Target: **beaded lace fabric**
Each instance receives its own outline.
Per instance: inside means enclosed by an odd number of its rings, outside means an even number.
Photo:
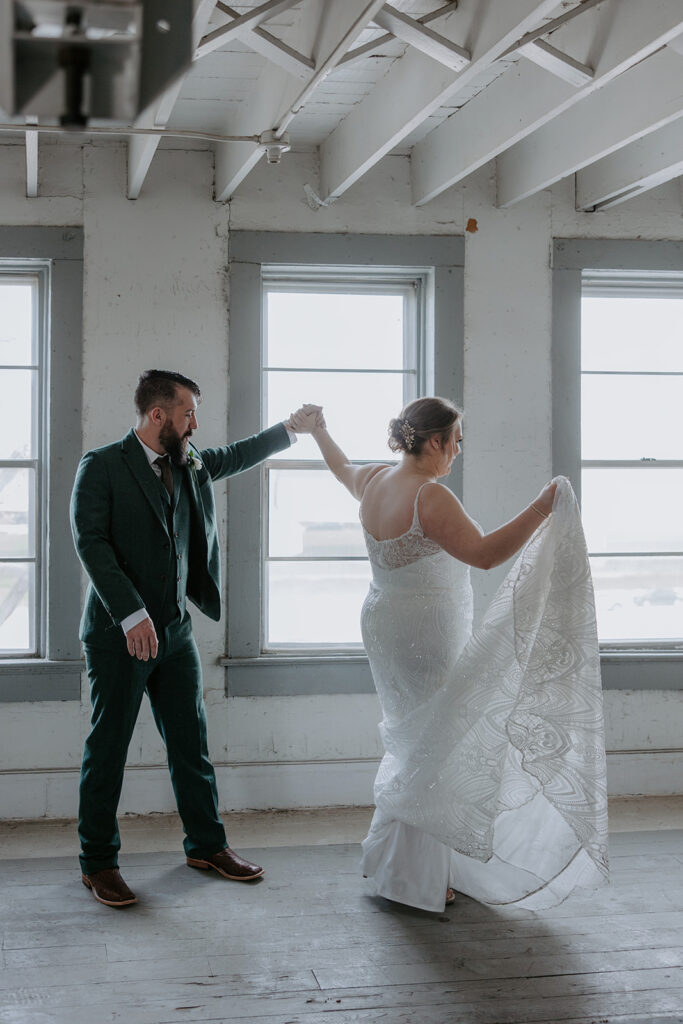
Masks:
[[[607,812],[603,714],[593,593],[584,536],[575,497],[567,479],[559,478],[553,516],[542,522],[515,562],[474,634],[469,568],[423,535],[419,520],[417,493],[412,528],[399,538],[379,542],[364,530],[373,574],[361,618],[363,637],[384,715],[380,728],[385,752],[375,783],[376,812],[363,848],[363,873],[376,879],[380,893],[426,909],[443,909],[446,884],[483,902],[539,909],[559,903],[578,887],[594,887],[607,881]]]

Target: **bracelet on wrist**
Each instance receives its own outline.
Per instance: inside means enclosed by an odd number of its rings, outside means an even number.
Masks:
[[[550,513],[545,513],[539,508],[535,504],[531,503],[530,508],[532,509],[539,515],[543,518],[546,519],[549,517]]]

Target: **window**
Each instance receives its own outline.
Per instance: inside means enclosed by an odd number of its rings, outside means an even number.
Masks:
[[[583,272],[581,327],[581,486],[583,519],[591,557],[600,640],[605,642],[667,645],[683,640],[683,447],[679,416],[683,403],[683,274],[597,271]]]
[[[331,434],[353,461],[393,461],[386,443],[388,420],[426,387],[419,370],[419,324],[425,289],[424,274],[369,270],[354,273],[307,268],[283,275],[277,268],[263,268],[263,426],[285,419],[304,399],[322,404]],[[299,648],[361,647],[359,612],[371,577],[355,500],[328,472],[313,439],[302,435],[296,444],[265,464],[263,495],[263,651]]]
[[[594,573],[603,689],[683,689],[683,643],[683,606],[676,572],[681,563],[683,530],[675,525],[676,508],[680,508],[682,453],[671,401],[679,394],[683,313],[683,243],[665,240],[555,239],[553,250],[552,297],[553,312],[552,365],[553,396],[552,423],[553,473],[569,476],[580,503]]]
[[[81,684],[81,653],[78,637],[81,597],[81,576],[69,529],[69,497],[81,450],[83,234],[79,227],[0,227],[0,377],[5,413],[0,450],[0,701],[79,700]]]
[[[323,403],[331,432],[353,460],[393,461],[386,443],[388,422],[412,396],[432,390],[461,402],[463,374],[463,239],[447,236],[354,235],[232,231],[230,239],[230,347],[229,438],[238,440],[285,418],[305,400]],[[355,502],[322,466],[318,450],[311,438],[303,438],[258,470],[228,481],[227,627],[226,691],[230,696],[350,693],[373,693],[374,685],[360,640],[359,619],[370,576]],[[462,490],[460,467],[450,481],[458,494]]]
[[[42,587],[41,570],[43,562],[43,484],[44,450],[42,424],[45,361],[44,302],[47,279],[47,268],[21,273],[16,265],[12,270],[0,268],[0,389],[5,401],[5,425],[0,442],[0,657],[34,656],[40,653],[42,646]]]

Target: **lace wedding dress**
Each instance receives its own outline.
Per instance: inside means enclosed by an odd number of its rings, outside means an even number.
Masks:
[[[373,877],[380,895],[425,910],[443,911],[447,886],[487,904],[510,904],[536,910],[559,903],[578,887],[594,887],[607,881],[607,809],[602,701],[592,584],[577,503],[568,480],[559,477],[553,516],[542,522],[501,585],[479,627],[472,634],[472,596],[468,567],[423,535],[416,496],[412,527],[400,537],[379,542],[364,529],[374,579],[362,610],[363,637],[384,715],[380,730],[386,752],[375,782],[376,811],[363,848],[363,874]]]

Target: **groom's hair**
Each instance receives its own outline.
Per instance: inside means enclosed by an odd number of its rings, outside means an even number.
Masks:
[[[145,371],[140,375],[134,395],[135,408],[139,417],[144,416],[148,411],[156,406],[168,407],[176,404],[178,387],[188,388],[198,399],[202,396],[200,389],[196,382],[176,371],[151,369]]]

